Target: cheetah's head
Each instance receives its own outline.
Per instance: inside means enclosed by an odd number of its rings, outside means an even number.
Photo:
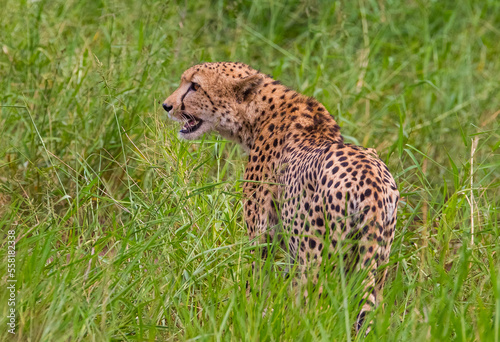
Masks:
[[[215,130],[227,138],[234,138],[243,125],[248,122],[247,113],[247,108],[257,87],[263,82],[264,75],[246,65],[239,63],[204,63],[190,68],[183,73],[179,87],[163,102],[163,107],[167,112],[170,118],[183,124],[182,128],[179,133],[180,137],[189,140],[197,139],[204,133]]]

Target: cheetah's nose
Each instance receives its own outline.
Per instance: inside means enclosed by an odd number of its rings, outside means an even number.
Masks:
[[[162,105],[165,111],[170,112],[172,109],[174,107],[165,103],[162,104]]]

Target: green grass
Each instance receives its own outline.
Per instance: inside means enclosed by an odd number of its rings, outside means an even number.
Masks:
[[[1,234],[0,341],[143,341],[186,340],[313,341],[317,340],[420,341],[500,341],[500,157],[500,6],[497,0],[431,1],[211,1],[3,1],[0,28],[0,231],[16,230],[17,328],[14,337],[7,332],[7,233]],[[226,60],[244,62],[321,101],[338,120],[346,140],[376,148],[394,175],[402,196],[383,305],[375,312],[373,332],[365,338],[352,330],[357,311],[354,297],[359,291],[359,276],[345,278],[338,268],[322,280],[329,297],[302,303],[290,281],[282,278],[283,253],[278,253],[273,264],[264,265],[269,274],[258,286],[262,295],[246,298],[245,285],[252,260],[240,202],[245,157],[240,148],[213,135],[192,143],[178,140],[176,125],[168,122],[159,104],[176,88],[182,71],[197,62]],[[473,140],[478,144],[472,157]]]

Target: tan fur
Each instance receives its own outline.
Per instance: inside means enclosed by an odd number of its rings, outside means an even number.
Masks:
[[[365,315],[376,303],[383,286],[386,270],[377,271],[379,267],[387,263],[394,236],[396,221],[396,209],[399,197],[396,185],[385,164],[371,150],[344,143],[338,125],[323,105],[315,100],[292,91],[271,78],[241,63],[207,63],[190,67],[182,76],[181,85],[164,103],[172,119],[183,122],[193,117],[204,121],[197,131],[180,135],[187,139],[194,139],[213,129],[226,138],[241,144],[249,154],[245,175],[244,193],[245,197],[244,207],[245,219],[250,238],[264,242],[279,234],[289,237],[286,244],[292,258],[309,270],[316,270],[326,256],[326,262],[338,249],[339,241],[350,240],[357,244],[350,256],[356,267],[369,270],[364,286],[366,292],[359,319],[360,325]],[[317,272],[306,273],[317,282]],[[193,82],[201,86],[196,90],[189,90]]]

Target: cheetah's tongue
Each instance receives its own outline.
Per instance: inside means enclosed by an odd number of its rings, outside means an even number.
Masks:
[[[185,124],[183,128],[187,130],[188,130],[197,125],[198,121],[197,121],[193,119],[190,120]]]

